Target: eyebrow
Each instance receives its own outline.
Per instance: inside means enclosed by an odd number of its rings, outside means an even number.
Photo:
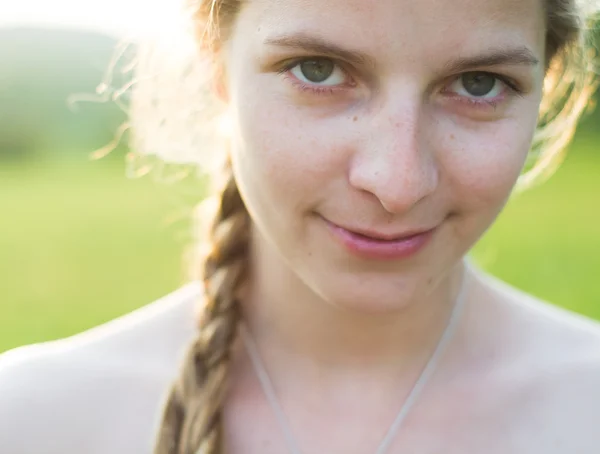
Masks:
[[[479,67],[487,67],[505,65],[512,65],[535,66],[539,65],[540,61],[529,48],[523,46],[514,48],[501,48],[493,49],[481,55],[477,56],[462,58],[447,63],[443,68],[450,73],[457,73]]]
[[[328,42],[320,37],[312,36],[300,33],[301,34],[279,36],[267,38],[264,42],[265,44],[301,50],[311,53],[321,54],[341,59],[354,64],[366,66],[374,66],[374,60],[366,54],[359,51],[345,49],[335,44]]]
[[[264,40],[265,44],[301,50],[306,52],[320,54],[342,59],[355,64],[367,66],[375,66],[374,59],[363,52],[343,48],[320,37],[299,33],[299,34],[270,37]],[[444,69],[448,72],[455,73],[479,67],[485,67],[505,65],[514,65],[537,66],[540,62],[531,50],[525,46],[511,48],[497,48],[478,56],[460,58],[444,65]]]

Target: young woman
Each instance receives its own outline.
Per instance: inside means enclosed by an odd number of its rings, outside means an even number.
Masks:
[[[213,64],[210,94],[223,109],[213,115],[228,122],[227,145],[218,150],[198,146],[190,151],[200,165],[211,152],[226,158],[225,178],[202,272],[192,283],[138,312],[71,339],[10,351],[0,361],[0,447],[6,454],[194,454],[369,453],[454,454],[597,454],[600,450],[600,329],[596,323],[541,302],[479,272],[464,257],[498,215],[518,180],[532,149],[542,151],[531,175],[544,173],[567,141],[591,91],[583,37],[586,9],[574,0],[247,0],[199,0],[193,5],[199,53]],[[140,151],[170,157],[143,130],[134,113]],[[150,118],[162,99],[144,104],[139,113]],[[186,123],[188,134],[207,125]],[[188,99],[191,119],[197,100]]]

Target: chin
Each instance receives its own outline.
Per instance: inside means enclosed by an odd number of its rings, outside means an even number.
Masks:
[[[355,274],[350,276],[342,276],[338,279],[333,278],[321,283],[321,288],[318,292],[326,302],[340,309],[369,314],[379,314],[400,311],[410,306],[425,289],[423,284],[428,280],[412,276],[391,275],[363,277]]]
[[[452,274],[455,251],[446,249],[443,254],[439,254],[436,261],[426,254],[421,260],[395,265],[388,263],[370,267],[336,261],[318,265],[314,262],[312,267],[304,267],[304,281],[321,299],[337,308],[365,313],[378,314],[402,311],[431,294]],[[458,259],[456,265],[462,260]]]

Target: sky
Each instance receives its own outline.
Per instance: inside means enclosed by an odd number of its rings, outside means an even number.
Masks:
[[[0,27],[24,26],[35,26],[71,28],[100,31],[119,37],[138,37],[153,36],[167,24],[170,19],[174,20],[178,11],[177,0],[0,0]]]

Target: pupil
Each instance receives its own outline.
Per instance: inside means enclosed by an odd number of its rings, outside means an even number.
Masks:
[[[468,93],[472,95],[477,97],[481,97],[486,95],[490,93],[494,87],[496,83],[496,79],[495,77],[485,73],[469,73],[462,76],[463,84]]]
[[[322,82],[329,78],[332,74],[334,69],[334,65],[331,60],[323,59],[317,60],[310,60],[302,62],[300,67],[303,75],[310,81],[316,83]]]

